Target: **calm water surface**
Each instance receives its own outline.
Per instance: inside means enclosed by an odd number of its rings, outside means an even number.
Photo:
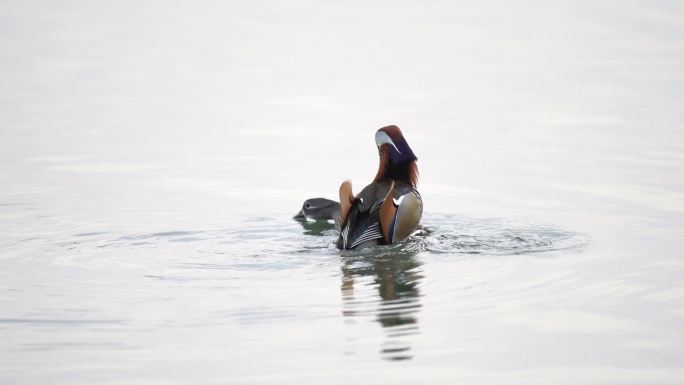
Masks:
[[[404,383],[551,384],[682,384],[684,374],[684,7],[676,2],[461,3],[457,2],[279,2],[171,4],[153,1],[112,3],[27,1],[4,5],[0,17],[0,378],[1,384],[400,384]],[[292,221],[304,198],[319,196],[335,198],[340,181],[350,178],[357,192],[374,177],[377,165],[373,131],[387,124],[399,124],[419,159],[425,228],[404,244],[343,253],[334,248],[335,231],[329,224]]]

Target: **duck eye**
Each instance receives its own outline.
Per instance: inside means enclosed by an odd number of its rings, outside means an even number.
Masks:
[[[307,209],[311,207],[311,204],[307,202],[305,205],[305,209],[306,207]]]

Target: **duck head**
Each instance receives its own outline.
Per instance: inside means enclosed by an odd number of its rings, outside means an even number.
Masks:
[[[381,128],[375,133],[375,139],[379,154],[379,167],[374,181],[379,181],[385,179],[399,180],[408,183],[415,188],[418,177],[418,171],[416,163],[417,158],[403,136],[401,131],[395,124]]]
[[[326,220],[330,219],[335,220],[339,220],[340,205],[338,202],[324,198],[310,198],[304,202],[301,209],[293,218],[298,219]]]

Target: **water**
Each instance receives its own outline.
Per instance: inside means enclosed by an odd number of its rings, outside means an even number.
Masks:
[[[681,252],[684,241],[684,6],[671,2],[456,3],[450,2],[287,2],[170,4],[154,1],[107,4],[27,1],[3,5],[0,21],[0,295],[0,384],[143,384],[404,383],[679,384],[684,376],[684,263]],[[335,230],[329,225],[291,220],[306,197],[335,197],[341,180],[351,179],[357,192],[376,174],[373,131],[386,124],[399,124],[419,159],[425,228],[404,244],[343,253],[334,248]]]

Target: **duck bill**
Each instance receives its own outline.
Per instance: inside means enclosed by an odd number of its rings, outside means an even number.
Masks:
[[[304,212],[303,214],[303,210],[299,209],[301,210],[296,214],[293,217],[293,219],[304,219],[305,217]]]

